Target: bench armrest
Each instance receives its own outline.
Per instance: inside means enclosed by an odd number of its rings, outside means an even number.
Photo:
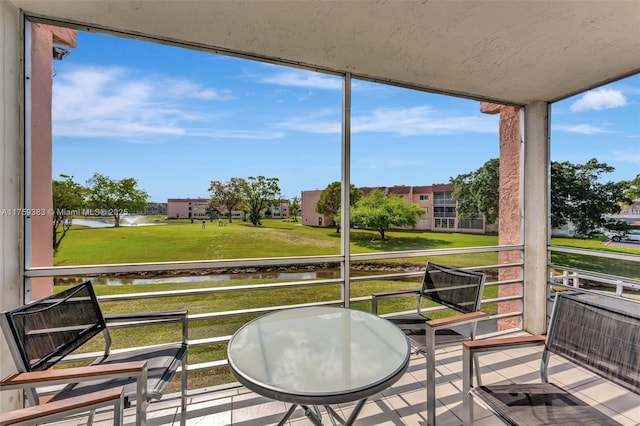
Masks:
[[[106,406],[114,405],[114,424],[122,424],[122,411],[124,407],[123,394],[124,388],[121,386],[107,389],[67,399],[29,407],[12,411],[5,413],[0,413],[0,425],[22,424],[24,422],[47,422],[60,419],[73,414]]]
[[[420,293],[420,289],[409,289],[407,290],[392,291],[373,293],[372,296],[372,313],[377,315],[377,307],[378,299],[385,299],[400,298],[419,295]]]
[[[535,346],[544,344],[546,337],[542,335],[534,335],[530,336],[523,336],[508,338],[502,338],[482,340],[468,341],[463,342],[463,349],[471,353],[501,350],[508,347],[516,347]]]
[[[426,321],[426,326],[436,330],[444,328],[450,328],[451,326],[462,325],[475,322],[489,315],[484,312],[480,311],[475,312],[465,313],[443,318]]]
[[[37,384],[48,385],[63,384],[89,380],[123,377],[143,377],[146,383],[147,367],[147,361],[135,361],[128,362],[78,367],[19,373],[11,375],[0,381],[0,388],[6,390],[31,386],[36,386]]]

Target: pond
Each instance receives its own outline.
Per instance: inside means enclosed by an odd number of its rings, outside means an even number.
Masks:
[[[94,219],[79,218],[75,218],[71,220],[73,225],[84,226],[94,228],[106,228],[115,226],[114,222],[110,221],[106,218]],[[146,222],[144,216],[124,216],[120,218],[120,226],[124,227],[143,226],[147,226],[164,225],[164,223],[152,223]]]
[[[146,285],[150,284],[181,283],[216,282],[237,280],[264,279],[285,280],[290,281],[320,279],[331,279],[339,277],[339,270],[323,270],[321,271],[270,272],[241,273],[194,276],[157,277],[143,278],[111,277],[96,277],[90,278],[94,285],[109,285],[113,286],[132,285]],[[79,284],[88,279],[85,277],[62,277],[55,280],[56,284],[65,285],[70,285]]]

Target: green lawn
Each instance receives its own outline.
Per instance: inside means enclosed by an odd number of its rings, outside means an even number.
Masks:
[[[263,226],[255,227],[248,222],[236,221],[222,227],[208,221],[205,230],[196,220],[193,224],[188,221],[170,221],[165,225],[110,228],[91,228],[75,226],[69,231],[54,258],[55,266],[121,263],[247,258],[340,254],[340,234],[333,228],[319,228],[304,226],[299,223],[272,219],[263,220]],[[376,231],[351,229],[351,251],[356,253],[497,245],[497,236],[429,232],[421,231],[387,231],[387,241],[381,241]]]

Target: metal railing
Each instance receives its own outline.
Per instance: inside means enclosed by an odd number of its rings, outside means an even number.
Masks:
[[[127,273],[157,273],[181,271],[199,271],[205,273],[221,269],[226,271],[262,267],[276,267],[281,268],[304,265],[345,265],[345,257],[340,255],[294,257],[216,260],[204,261],[144,263],[108,265],[94,265],[51,267],[35,267],[24,271],[27,279],[42,277],[66,277],[73,276],[87,278],[103,275],[113,275]],[[192,296],[206,297],[215,295],[275,290],[287,292],[321,286],[345,286],[344,278],[297,280],[292,281],[234,285],[188,289],[181,289],[99,296],[100,302],[104,304],[127,301],[141,301],[162,298],[176,298]],[[349,256],[347,265],[351,266],[363,262],[377,262],[404,259],[415,262],[419,258],[426,258],[452,256],[452,263],[457,256],[516,251],[522,253],[523,247],[519,245],[447,249],[402,251],[378,253],[356,254]],[[317,305],[344,305],[345,301],[341,299],[329,299],[314,302],[253,307],[213,312],[193,313],[189,314],[189,323],[193,324],[198,321],[219,320],[235,317],[253,316],[288,308]],[[350,284],[365,285],[367,281],[397,281],[418,279],[425,273],[421,270],[415,271],[387,273],[383,271],[373,271],[361,276],[349,276]],[[478,265],[469,266],[467,269],[481,271],[496,271],[503,268],[520,268],[520,278],[500,281],[496,279],[497,273],[493,274],[494,278],[487,281],[485,287],[491,287],[507,285],[522,285],[522,262],[517,263]],[[200,348],[224,344],[230,339],[231,335],[217,335],[208,337],[189,339],[189,348]],[[210,361],[188,364],[189,373],[227,366],[227,359],[215,359]],[[484,299],[482,304],[491,304],[516,300],[521,301],[522,296],[510,296]],[[521,318],[522,314],[521,310],[488,316],[492,320],[511,317]],[[68,356],[69,363],[89,359],[96,354],[90,353]],[[370,303],[371,295],[366,296],[350,297],[350,303]],[[426,311],[435,312],[446,308],[430,308]]]
[[[87,278],[103,275],[133,274],[138,273],[194,272],[215,274],[216,270],[225,269],[226,274],[253,268],[283,268],[292,267],[300,272],[307,265],[318,267],[329,265],[343,269],[367,262],[388,265],[403,259],[407,262],[422,265],[425,259],[446,257],[451,264],[456,264],[456,256],[466,256],[467,269],[488,273],[485,288],[515,285],[521,286],[515,296],[503,296],[483,298],[482,306],[517,301],[519,308],[508,312],[489,315],[487,319],[492,321],[509,318],[517,318],[522,325],[522,304],[524,266],[522,262],[481,264],[477,262],[468,262],[468,255],[491,253],[518,252],[522,260],[523,245],[464,248],[402,251],[378,253],[355,254],[348,256],[337,255],[292,257],[145,263],[106,265],[92,265],[31,268],[25,271],[25,278],[77,276]],[[246,294],[263,291],[275,291],[290,292],[324,286],[344,288],[347,284],[342,273],[340,277],[333,278],[278,281],[184,289],[179,289],[100,296],[98,300],[106,306],[111,303],[197,296],[205,298],[211,296]],[[614,288],[617,293],[640,290],[640,280],[624,278],[550,263],[549,285],[582,287],[587,280]],[[345,305],[345,300],[337,297],[292,304],[277,304],[273,306],[253,306],[213,312],[198,312],[189,314],[190,327],[201,321],[221,321],[237,318],[237,327],[243,323],[243,317],[252,317],[277,310],[304,306],[325,305]],[[420,280],[424,272],[421,268],[405,271],[390,271],[380,268],[361,275],[348,274],[350,286],[367,286],[369,281],[394,283]],[[564,247],[548,246],[549,253],[567,253],[601,257],[640,264],[640,256],[621,253],[604,252]],[[226,344],[231,337],[228,331],[219,335],[195,336],[189,339],[190,350],[200,350]],[[190,363],[187,368],[190,374],[227,367],[227,360],[223,357]],[[507,268],[519,268],[518,278],[500,280],[498,271]],[[97,353],[85,353],[71,355],[66,361],[73,362],[92,359]],[[348,298],[351,304],[371,304],[371,294]],[[436,312],[445,308],[427,308],[427,312]]]
[[[550,271],[550,283],[562,285],[566,287],[581,288],[588,286],[608,287],[613,288],[616,295],[620,296],[627,292],[633,297],[634,295],[630,292],[638,292],[635,296],[640,297],[640,280],[620,277],[588,271],[576,270],[563,267],[555,266],[554,269],[562,273],[555,276],[553,271]]]

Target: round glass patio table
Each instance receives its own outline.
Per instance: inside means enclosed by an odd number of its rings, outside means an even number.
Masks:
[[[388,387],[400,378],[407,368],[410,355],[410,344],[403,332],[395,325],[380,317],[364,312],[336,307],[304,307],[279,311],[262,316],[246,324],[235,333],[228,344],[228,361],[230,369],[240,383],[260,395],[294,404],[281,422],[285,422],[298,404],[309,411],[308,406],[323,406],[360,400],[350,419],[342,423],[351,424],[368,397]],[[318,418],[312,419],[317,424],[321,424]]]

